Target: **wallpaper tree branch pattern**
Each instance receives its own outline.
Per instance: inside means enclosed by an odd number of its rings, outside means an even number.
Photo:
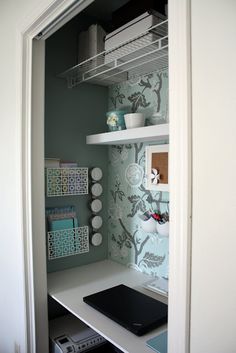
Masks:
[[[109,177],[108,222],[109,236],[108,243],[109,257],[114,260],[154,276],[164,276],[168,275],[168,238],[161,238],[155,233],[146,233],[141,229],[139,216],[149,210],[159,210],[162,212],[169,211],[169,194],[162,192],[154,192],[145,189],[145,148],[147,144],[143,143],[138,143],[134,144],[109,146]],[[147,124],[151,124],[150,117],[158,113],[159,123],[168,122],[168,73],[166,69],[165,71],[157,72],[143,76],[137,80],[129,81],[120,84],[114,85],[109,88],[109,110],[125,110],[135,112],[144,112]]]

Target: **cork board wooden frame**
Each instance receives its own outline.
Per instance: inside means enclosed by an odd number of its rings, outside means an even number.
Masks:
[[[159,145],[147,146],[145,151],[146,155],[146,189],[150,190],[161,191],[169,191],[168,178],[169,180],[168,174],[169,146],[170,145],[167,144],[163,145]],[[157,184],[155,184],[154,179],[155,179],[152,170],[154,167],[159,173],[159,180]]]

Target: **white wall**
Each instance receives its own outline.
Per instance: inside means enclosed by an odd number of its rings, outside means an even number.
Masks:
[[[236,0],[192,0],[192,63],[193,85],[193,231],[192,254],[192,287],[191,328],[191,353],[236,353],[236,283],[235,279],[236,259],[235,253],[236,247],[236,189],[235,185],[236,177],[236,117],[235,113],[236,103]]]
[[[26,353],[26,330],[24,266],[23,249],[22,215],[21,196],[21,146],[20,83],[20,73],[19,69],[21,64],[19,33],[28,20],[32,21],[35,13],[39,10],[39,5],[43,8],[47,6],[52,0],[43,1],[31,0],[10,0],[6,1],[0,1],[0,40],[1,44],[0,65],[0,75],[1,79],[0,94],[0,115],[1,119],[0,138],[0,158],[1,162],[0,185],[1,194],[0,229],[1,246],[0,247],[0,277],[1,281],[0,290],[0,353],[17,352]]]

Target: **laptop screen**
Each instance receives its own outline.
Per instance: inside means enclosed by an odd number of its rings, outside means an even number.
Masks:
[[[140,336],[166,323],[167,321],[168,309],[167,305],[129,287],[122,284],[90,295],[83,298],[84,302],[88,304],[108,317],[121,325],[135,334]]]

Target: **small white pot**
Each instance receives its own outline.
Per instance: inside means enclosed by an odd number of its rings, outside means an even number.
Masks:
[[[169,222],[163,223],[165,224],[159,224],[157,221],[156,224],[156,229],[157,233],[161,236],[168,236],[169,234]]]
[[[154,113],[149,119],[150,123],[153,125],[159,124],[162,119],[162,114],[160,113]]]
[[[143,114],[141,113],[131,113],[129,114],[125,114],[124,116],[126,128],[128,129],[140,127],[143,127],[145,123],[145,118]]]
[[[148,233],[156,233],[156,224],[157,222],[151,217],[147,220],[141,220],[141,223],[140,223],[143,230],[144,231]]]

